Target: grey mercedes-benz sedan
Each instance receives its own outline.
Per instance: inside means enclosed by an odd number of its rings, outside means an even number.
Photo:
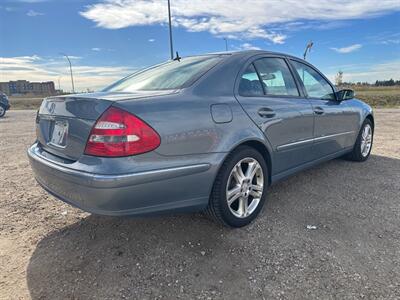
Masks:
[[[27,152],[37,180],[42,187],[61,200],[91,213],[117,216],[151,214],[165,212],[205,211],[216,220],[228,226],[237,227],[246,225],[258,215],[264,204],[270,185],[294,173],[327,160],[343,156],[355,161],[365,161],[370,153],[373,139],[374,119],[371,107],[354,97],[354,92],[350,90],[337,91],[330,81],[312,65],[298,58],[283,54],[263,51],[240,52],[194,56],[166,62],[135,73],[117,82],[98,93],[69,95],[45,98],[39,110],[36,118],[37,140]]]

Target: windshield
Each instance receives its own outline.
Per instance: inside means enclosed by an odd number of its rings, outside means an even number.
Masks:
[[[156,90],[179,89],[188,86],[203,74],[217,64],[221,59],[222,55],[211,55],[207,56],[202,56],[182,58],[180,61],[170,61],[135,73],[119,81],[104,89],[105,92],[111,91],[114,92],[129,92],[145,90]]]

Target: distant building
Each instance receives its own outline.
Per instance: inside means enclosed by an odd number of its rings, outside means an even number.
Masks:
[[[43,96],[55,95],[56,93],[55,86],[53,81],[43,82],[31,82],[24,80],[16,80],[18,81],[0,82],[0,90],[9,96],[14,95],[22,95],[27,94]]]

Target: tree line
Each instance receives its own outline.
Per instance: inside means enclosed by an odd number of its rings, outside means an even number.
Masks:
[[[392,79],[388,80],[381,80],[383,81],[376,80],[375,85],[376,86],[391,86],[400,85],[400,80],[395,80]]]
[[[376,80],[376,82],[375,83],[363,82],[342,82],[338,85],[355,86],[353,85],[362,86],[400,86],[400,80],[396,80],[390,79],[388,80]]]

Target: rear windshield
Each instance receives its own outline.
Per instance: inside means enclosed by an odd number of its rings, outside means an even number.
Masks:
[[[129,92],[145,90],[159,90],[178,89],[183,88],[191,84],[203,74],[217,64],[222,59],[222,55],[212,55],[208,56],[202,56],[182,58],[180,61],[170,61],[135,73],[119,81],[104,89],[104,91],[125,92]]]

